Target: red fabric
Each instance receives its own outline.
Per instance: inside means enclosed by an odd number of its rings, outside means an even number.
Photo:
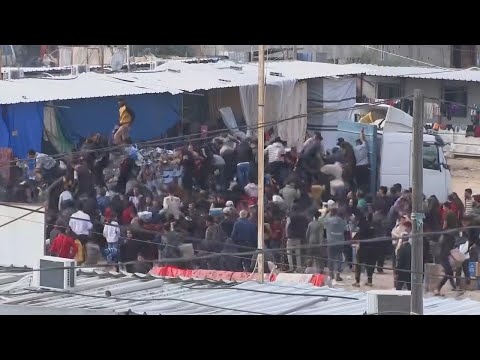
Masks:
[[[40,50],[40,58],[43,58],[46,53],[47,53],[48,49],[48,45],[41,45]]]
[[[257,204],[258,200],[258,198],[254,197],[249,197],[248,200],[248,204],[249,206],[253,206]]]
[[[133,214],[133,210],[132,207],[128,207],[122,212],[121,219],[121,224],[125,225],[129,225],[133,219],[134,218]]]
[[[480,137],[480,126],[475,126],[474,133],[474,137]]]
[[[313,275],[310,281],[310,282],[312,285],[322,287],[320,286],[325,286],[325,284],[326,276],[321,274],[315,274],[317,275]]]
[[[112,209],[110,208],[106,208],[105,211],[104,215],[105,219],[106,224],[111,222],[112,214]]]
[[[242,282],[250,280],[253,281],[258,281],[260,278],[258,273],[253,274],[245,272],[231,272],[227,271],[205,270],[200,269],[196,270],[191,270],[183,269],[172,266],[167,266],[163,267],[153,267],[150,273],[157,276],[176,277],[199,278],[219,281],[224,280]],[[326,275],[317,274],[312,276],[310,282],[312,285],[321,287],[326,285]],[[266,274],[266,280],[272,282],[276,281],[276,274]]]
[[[74,239],[62,233],[54,239],[52,244],[50,248],[50,253],[58,257],[72,259],[74,258],[78,251],[78,247]]]

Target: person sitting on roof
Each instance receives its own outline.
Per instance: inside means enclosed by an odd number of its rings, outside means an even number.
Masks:
[[[135,119],[135,115],[133,111],[129,108],[124,100],[120,99],[118,102],[119,108],[119,124],[118,130],[114,130],[113,141],[115,145],[128,144],[130,139],[129,134],[130,128]]]

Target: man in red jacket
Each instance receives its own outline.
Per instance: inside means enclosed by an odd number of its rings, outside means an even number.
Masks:
[[[65,233],[61,233],[54,239],[52,244],[50,248],[50,252],[52,256],[55,256],[63,258],[74,259],[78,251],[78,247],[72,235],[71,229],[67,227]]]

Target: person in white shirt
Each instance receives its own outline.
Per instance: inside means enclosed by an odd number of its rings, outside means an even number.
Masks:
[[[160,213],[166,213],[166,215],[173,215],[176,220],[180,219],[181,211],[180,212],[181,205],[181,201],[179,197],[174,196],[173,192],[169,190],[169,196],[165,197],[163,203],[163,209]]]
[[[265,149],[265,152],[268,156],[268,166],[267,170],[277,182],[283,183],[280,178],[281,170],[284,165],[284,156],[286,152],[284,145],[281,139],[277,137],[272,144],[268,145]]]
[[[354,148],[354,152],[356,160],[355,177],[357,183],[357,187],[362,188],[367,187],[370,182],[369,159],[368,146],[365,137],[364,130],[362,127],[360,138],[356,141],[356,145]]]
[[[116,262],[119,256],[119,246],[118,242],[120,237],[120,228],[117,219],[116,214],[113,214],[110,223],[104,226],[103,235],[107,242],[107,247],[104,252],[105,257],[109,263]]]
[[[249,196],[251,198],[258,198],[258,185],[253,182],[251,182],[245,186],[244,190],[248,197]]]
[[[129,201],[132,202],[137,210],[138,212],[140,203],[140,196],[141,198],[140,192],[138,187],[135,187],[133,190],[133,196],[131,196],[129,197]]]
[[[59,211],[62,211],[63,209],[63,203],[68,200],[73,200],[73,196],[70,190],[70,186],[65,186],[64,188],[65,190],[60,194],[59,198],[58,207]]]
[[[35,159],[36,161],[35,169],[40,173],[45,182],[50,183],[56,180],[56,176],[58,172],[58,165],[56,161],[50,156],[42,153],[38,153],[34,150],[28,150],[28,157],[31,159]]]
[[[91,220],[89,215],[83,212],[83,203],[79,203],[79,210],[72,215],[69,222],[69,225],[73,232],[76,234],[83,245],[88,241],[90,231],[93,227]]]
[[[465,203],[465,215],[469,216],[472,212],[472,206],[474,201],[472,195],[473,194],[472,189],[468,188],[466,188],[464,193]]]

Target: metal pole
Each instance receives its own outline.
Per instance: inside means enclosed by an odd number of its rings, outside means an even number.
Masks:
[[[127,61],[127,72],[130,72],[130,45],[126,45]]]
[[[297,45],[293,45],[293,60],[297,60]]]
[[[104,50],[105,46],[103,45],[101,45],[99,50],[100,50],[101,67],[101,73],[104,73]]]
[[[3,80],[2,68],[3,62],[3,50],[1,45],[0,48],[0,80]]]
[[[263,128],[264,120],[265,86],[265,45],[259,45],[258,85],[258,164],[258,243],[258,247],[259,251],[257,259],[258,271],[260,275],[260,282],[264,282],[264,255],[263,251],[264,247],[264,126]]]
[[[411,312],[414,314],[423,315],[423,236],[414,236],[423,232],[423,159],[422,155],[423,151],[424,96],[423,90],[414,89],[413,120],[413,131],[412,150],[411,154],[412,158],[412,212],[411,216],[412,224],[412,237],[411,262],[412,266],[411,281]]]

